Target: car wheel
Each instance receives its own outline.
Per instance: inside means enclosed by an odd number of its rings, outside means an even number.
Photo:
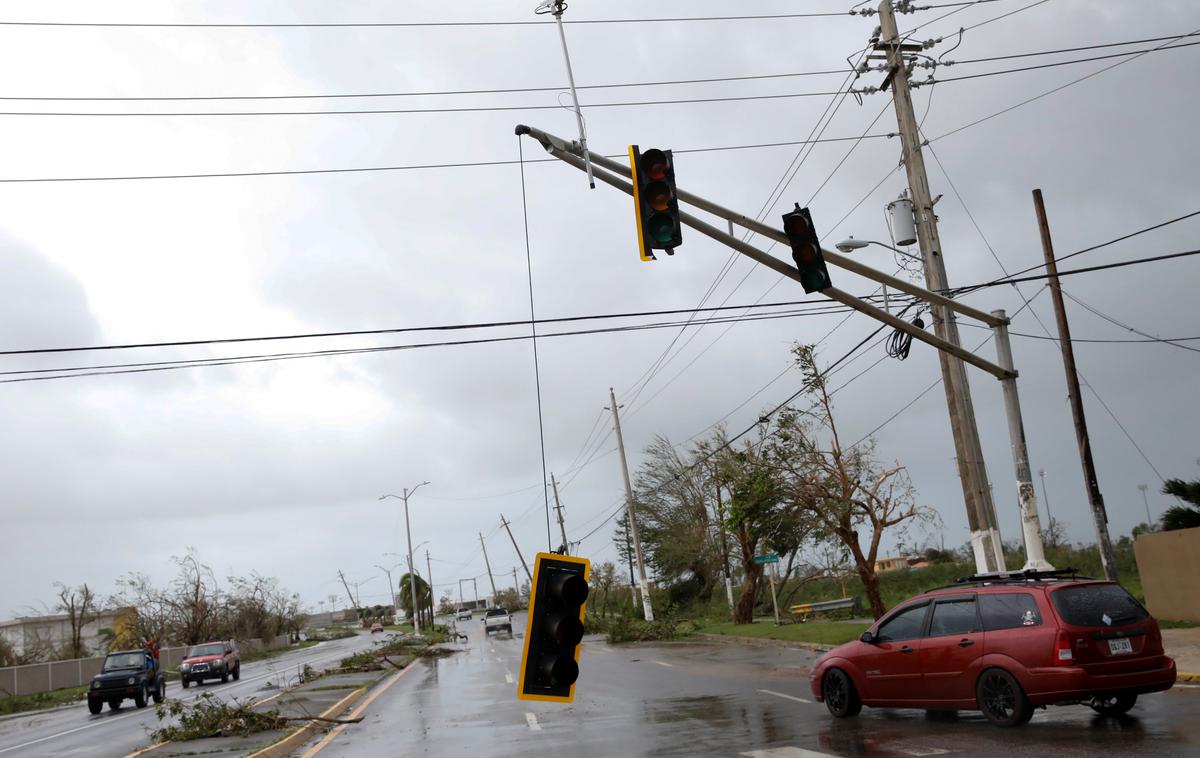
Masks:
[[[1092,699],[1089,705],[1096,712],[1105,716],[1116,716],[1124,714],[1132,708],[1138,699],[1136,694],[1123,693],[1099,696]]]
[[[102,709],[103,704],[101,700],[94,698],[89,698],[87,703],[90,713],[94,715],[100,714]]]
[[[220,679],[223,684],[229,682],[229,674],[227,670],[221,674]]]
[[[985,671],[978,680],[976,691],[978,706],[988,720],[999,727],[1011,727],[1023,725],[1029,721],[1033,713],[1033,706],[1014,677],[1007,671],[997,668],[992,668]]]
[[[234,669],[233,673],[233,677],[234,681],[240,681],[240,662]]]
[[[191,680],[185,677],[182,677],[181,682],[182,688],[186,689],[190,686]]]
[[[844,718],[856,715],[861,711],[862,703],[853,683],[849,677],[843,670],[835,668],[829,670],[822,679],[822,694],[827,708],[832,715],[839,718]]]
[[[122,700],[119,698],[111,698],[106,702],[111,710],[117,710],[120,708]]]
[[[134,696],[134,701],[137,708],[145,708],[149,699],[149,694],[146,685],[143,683],[140,687],[138,693]]]
[[[153,694],[153,701],[157,704],[161,704],[165,698],[165,681],[158,684]]]

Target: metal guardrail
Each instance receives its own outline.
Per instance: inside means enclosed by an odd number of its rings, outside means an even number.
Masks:
[[[800,615],[812,613],[816,613],[847,609],[855,609],[859,607],[858,601],[858,597],[849,597],[841,599],[793,605],[789,608],[793,614]]]

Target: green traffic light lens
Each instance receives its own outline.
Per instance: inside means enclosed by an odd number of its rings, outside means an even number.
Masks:
[[[650,218],[647,226],[647,230],[651,238],[657,242],[664,243],[671,241],[674,236],[674,224],[671,218],[667,214],[661,213],[657,213]]]
[[[656,149],[651,149],[642,154],[641,167],[642,173],[647,177],[653,180],[660,180],[664,179],[666,175],[667,163],[666,155],[663,151]]]
[[[825,273],[819,270],[806,271],[801,273],[801,283],[804,290],[809,293],[823,290],[829,287],[830,283]]]
[[[559,654],[551,654],[543,657],[539,663],[542,675],[554,686],[568,686],[575,683],[578,678],[579,671],[578,666],[572,657]]]

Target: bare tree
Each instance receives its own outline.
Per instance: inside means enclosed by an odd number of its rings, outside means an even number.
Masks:
[[[54,586],[58,589],[58,600],[56,610],[67,615],[69,626],[69,638],[62,644],[61,656],[66,659],[82,658],[89,654],[83,640],[84,627],[98,618],[98,609],[96,605],[96,596],[86,583],[78,587],[71,588],[60,582],[56,582]]]
[[[813,519],[827,538],[839,542],[848,551],[867,596],[873,615],[878,619],[886,610],[882,601],[875,565],[883,535],[890,530],[907,522],[936,519],[934,512],[916,504],[914,490],[903,465],[880,467],[873,460],[873,441],[846,448],[841,443],[824,377],[817,367],[812,347],[799,345],[793,350],[810,395],[815,401],[812,410],[802,412],[788,407],[779,413],[767,452],[771,465],[778,474],[790,507]],[[827,430],[828,439],[823,442],[817,439],[821,429]]]

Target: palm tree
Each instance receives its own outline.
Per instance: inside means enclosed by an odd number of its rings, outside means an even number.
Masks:
[[[1162,489],[1163,494],[1171,495],[1182,501],[1179,505],[1173,506],[1165,511],[1161,519],[1164,531],[1200,527],[1200,481],[1186,482],[1180,479],[1170,479],[1165,482]]]

